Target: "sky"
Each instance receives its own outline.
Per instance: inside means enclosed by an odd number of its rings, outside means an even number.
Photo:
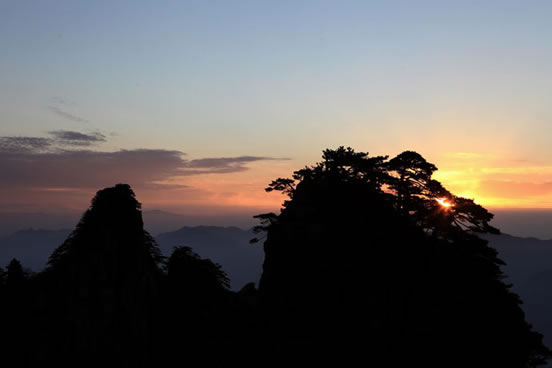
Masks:
[[[183,214],[254,213],[277,209],[284,198],[263,191],[269,182],[319,160],[323,149],[350,146],[359,151],[393,156],[405,150],[415,150],[440,169],[435,176],[453,193],[471,198],[489,208],[552,208],[552,9],[552,1],[422,1],[205,1],[130,1],[0,0],[0,191],[0,213],[84,211],[96,190],[122,182],[131,184],[146,209],[159,209]]]

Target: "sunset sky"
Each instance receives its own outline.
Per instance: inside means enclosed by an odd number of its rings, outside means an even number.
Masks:
[[[405,150],[416,150],[440,169],[435,177],[454,193],[472,198],[489,208],[552,208],[552,1],[443,1],[124,1],[4,0],[0,4],[0,212],[40,212],[82,211],[98,189],[120,182],[131,183],[144,207],[187,214],[276,210],[283,199],[279,194],[266,194],[263,189],[273,178],[290,176],[292,171],[319,161],[322,149],[343,145],[375,155],[395,155]]]

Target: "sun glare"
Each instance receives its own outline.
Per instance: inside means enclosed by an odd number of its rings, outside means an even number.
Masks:
[[[453,205],[451,203],[447,202],[446,198],[438,198],[434,199],[443,207],[445,208],[449,208]]]

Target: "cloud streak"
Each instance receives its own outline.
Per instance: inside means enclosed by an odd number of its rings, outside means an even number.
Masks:
[[[51,112],[60,117],[73,122],[82,123],[86,123],[90,122],[88,120],[68,112],[56,106],[48,106],[48,108]]]
[[[106,142],[107,140],[105,135],[101,133],[97,132],[89,134],[73,131],[59,130],[47,132],[57,140],[57,143],[74,146],[89,146],[95,144]]]
[[[214,174],[234,173],[248,170],[247,163],[259,161],[288,160],[287,158],[277,158],[257,156],[240,156],[238,157],[206,158],[190,160],[186,162],[186,166],[181,171],[183,175]]]
[[[58,130],[48,132],[49,137],[37,137],[15,136],[10,136],[0,137],[0,152],[9,153],[24,153],[35,154],[47,152],[53,152],[58,150],[62,150],[68,146],[88,147],[94,145],[102,143],[107,141],[106,136],[100,132],[96,132],[88,134],[75,131]]]
[[[32,189],[65,188],[99,188],[121,182],[144,186],[160,180],[165,180],[179,174],[179,170],[185,165],[185,161],[182,157],[182,153],[177,151],[137,149],[139,150],[122,150],[114,152],[102,152],[86,150],[68,150],[64,151],[39,153],[17,152],[6,152],[0,153],[0,170],[4,179],[0,183],[0,187],[12,187]]]
[[[52,145],[52,141],[50,138],[34,137],[29,137],[14,136],[10,137],[0,137],[0,152],[15,153],[28,153],[37,152],[48,149]]]
[[[250,156],[186,159],[186,154],[175,150],[153,149],[138,149],[107,152],[81,148],[105,142],[107,137],[100,133],[87,134],[73,131],[57,130],[49,132],[49,138],[31,137],[0,137],[0,190],[5,189],[55,191],[58,187],[63,192],[67,188],[99,188],[122,182],[141,188],[150,189],[179,190],[187,186],[178,182],[178,178],[194,175],[217,174],[227,174],[248,170],[247,164],[254,162],[280,159],[261,156]]]

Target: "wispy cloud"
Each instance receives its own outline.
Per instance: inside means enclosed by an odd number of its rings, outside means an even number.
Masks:
[[[0,182],[0,190],[7,187],[24,189],[35,188],[49,188],[98,188],[120,182],[129,183],[137,187],[146,188],[183,189],[185,185],[175,181],[176,178],[194,175],[215,174],[227,174],[248,170],[247,164],[253,162],[280,159],[261,156],[247,156],[212,158],[186,159],[186,154],[176,150],[148,149],[123,150],[108,152],[77,148],[105,142],[107,137],[100,133],[83,133],[74,131],[56,130],[50,132],[48,138],[32,137],[0,137],[0,172],[3,178]]]
[[[63,97],[59,96],[53,96],[50,98],[50,102],[57,105],[75,105],[76,103],[72,101],[70,101]]]
[[[27,153],[31,152],[36,153],[47,149],[51,146],[52,142],[51,138],[35,137],[13,136],[9,137],[0,137],[0,152],[19,153]]]
[[[98,188],[120,182],[125,182],[141,186],[178,175],[180,170],[185,164],[182,153],[177,151],[137,149],[139,150],[122,150],[114,152],[102,152],[86,150],[65,150],[54,152],[6,152],[0,153],[0,171],[4,179],[0,183],[0,187],[35,188]]]
[[[90,122],[86,119],[78,116],[72,113],[70,113],[57,106],[48,106],[48,109],[52,112],[58,116],[71,121],[81,123],[87,123]]]
[[[79,147],[96,145],[107,141],[106,136],[99,132],[85,133],[74,131],[58,130],[48,132],[48,137],[9,136],[0,137],[0,152],[9,153],[23,153],[34,154],[58,151],[56,150],[64,149],[68,146],[79,146]]]
[[[74,131],[60,130],[47,132],[56,139],[58,143],[75,146],[88,146],[99,143],[106,142],[107,140],[105,135],[99,132],[96,132],[89,134]]]
[[[188,160],[185,167],[182,170],[183,175],[187,175],[210,174],[217,173],[221,174],[238,172],[248,170],[247,163],[259,161],[276,160],[290,160],[286,158],[277,158],[258,156],[240,156],[236,157],[207,158]]]

